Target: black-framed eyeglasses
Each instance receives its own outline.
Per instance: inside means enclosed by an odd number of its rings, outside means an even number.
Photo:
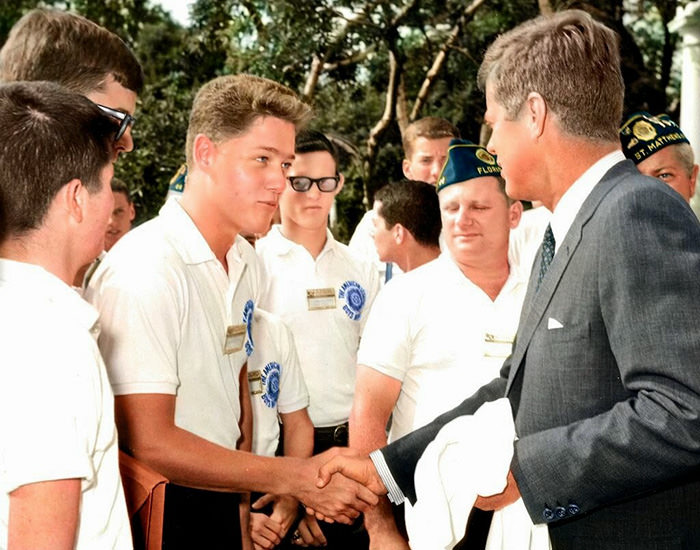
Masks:
[[[135,121],[134,117],[128,113],[105,106],[100,104],[96,104],[99,109],[119,122],[119,127],[115,136],[115,142],[120,140],[125,133],[128,127],[133,125]]]
[[[336,190],[341,176],[335,175],[337,176],[329,176],[316,179],[305,176],[288,176],[287,178],[291,185],[292,189],[298,192],[305,192],[309,190],[314,183],[315,183],[321,192],[332,192]]]

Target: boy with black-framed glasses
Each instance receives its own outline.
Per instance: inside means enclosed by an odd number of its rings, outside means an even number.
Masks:
[[[273,226],[268,235],[257,242],[257,251],[263,265],[266,279],[259,306],[278,315],[286,322],[293,334],[310,397],[309,414],[314,425],[314,454],[335,446],[347,446],[347,423],[354,394],[356,358],[361,333],[370,307],[379,288],[378,274],[371,264],[358,258],[343,244],[336,241],[328,228],[328,217],[335,198],[343,187],[344,177],[338,171],[336,149],[321,132],[303,130],[296,136],[295,157],[287,173],[287,185],[280,197],[281,224]],[[296,543],[315,544],[326,540],[329,548],[367,548],[366,532],[323,524],[323,534],[315,520],[307,515],[291,536]]]

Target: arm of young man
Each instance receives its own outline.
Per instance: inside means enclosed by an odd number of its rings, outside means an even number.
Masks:
[[[266,494],[253,504],[253,509],[259,509],[274,501],[273,510],[271,516],[253,513],[251,517],[252,523],[251,535],[257,548],[271,548],[278,544],[285,536],[297,517],[299,511],[297,498],[287,495],[278,495]],[[284,447],[284,456],[299,457],[303,458],[312,456],[313,446],[313,426],[305,406],[304,408],[288,413],[281,413]]]
[[[168,478],[174,483],[196,488],[241,492],[253,490],[278,494],[291,494],[323,515],[348,523],[369,505],[376,503],[377,497],[358,484],[337,483],[327,491],[319,491],[315,484],[318,468],[325,457],[310,459],[261,457],[220,445],[178,426],[175,421],[176,394],[180,378],[177,367],[177,350],[184,344],[181,340],[182,327],[189,305],[188,283],[180,271],[163,267],[148,254],[141,254],[138,268],[120,265],[118,270],[105,261],[92,280],[88,292],[88,299],[100,310],[102,330],[98,341],[110,373],[110,380],[117,396],[114,401],[121,448]]]
[[[79,513],[81,497],[81,479],[65,479],[33,483],[22,486],[9,493],[8,550],[30,550],[40,548],[51,548],[57,550],[70,550],[74,548],[79,520]]]
[[[358,365],[356,379],[356,388],[349,423],[349,446],[366,454],[387,444],[386,428],[390,417],[400,393],[402,382],[365,365]],[[394,519],[392,507],[387,497],[381,497],[378,506],[365,513],[365,525],[370,537],[370,548],[408,550],[408,542],[400,535]]]
[[[115,397],[116,419],[123,447],[131,454],[178,484],[207,489],[243,492],[253,490],[278,494],[290,494],[322,515],[344,523],[350,523],[363,511],[376,504],[378,499],[371,491],[357,483],[341,479],[333,480],[327,489],[320,490],[316,485],[318,471],[321,465],[343,451],[335,449],[309,459],[262,457],[239,451],[226,449],[175,425],[175,396],[168,394],[129,394]]]
[[[285,456],[311,456],[313,452],[313,425],[309,417],[306,409],[304,409],[302,414],[293,413],[294,417],[290,423],[289,415],[282,415],[284,435],[284,452]],[[298,527],[302,540],[306,545],[315,547],[327,545],[327,541],[315,517],[311,514],[306,514],[301,520]],[[300,429],[303,437],[295,433]],[[296,453],[304,453],[303,455]]]

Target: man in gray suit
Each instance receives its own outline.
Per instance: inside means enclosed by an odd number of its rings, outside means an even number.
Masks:
[[[416,462],[444,424],[506,394],[511,401],[518,436],[505,492],[494,497],[477,499],[478,508],[499,509],[521,497],[534,523],[548,523],[553,549],[700,549],[700,309],[700,225],[683,199],[660,181],[640,175],[621,153],[616,129],[622,114],[623,87],[616,34],[581,11],[567,11],[529,21],[498,38],[487,52],[478,77],[486,93],[486,120],[493,130],[487,149],[498,156],[511,198],[540,200],[554,213],[528,287],[516,342],[499,378],[485,385],[451,412],[366,458],[338,458],[320,470],[322,480],[339,471],[378,490],[388,490],[392,501],[416,500],[414,477]]]

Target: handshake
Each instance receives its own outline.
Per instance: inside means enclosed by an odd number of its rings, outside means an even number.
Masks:
[[[376,505],[380,497],[388,492],[368,455],[349,448],[333,448],[325,452],[303,461],[302,467],[304,474],[295,480],[289,480],[292,485],[307,479],[303,486],[291,487],[289,492],[303,503],[308,513],[313,514],[320,520],[349,524],[362,513]],[[310,484],[307,481],[315,477],[314,483]]]

